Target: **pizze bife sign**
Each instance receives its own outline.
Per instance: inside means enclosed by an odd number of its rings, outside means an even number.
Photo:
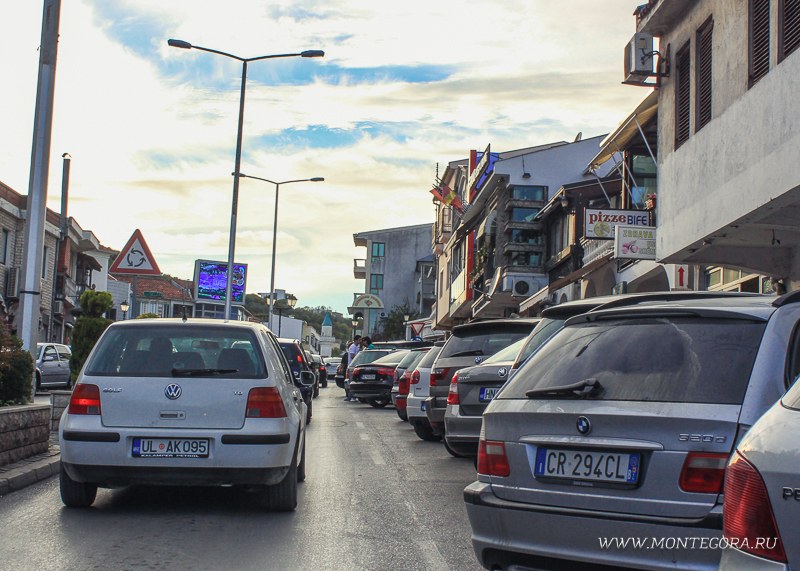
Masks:
[[[597,239],[613,239],[615,226],[622,225],[646,227],[649,226],[649,215],[648,211],[628,210],[600,209],[585,209],[585,237]]]

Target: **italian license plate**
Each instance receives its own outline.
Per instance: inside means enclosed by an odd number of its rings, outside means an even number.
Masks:
[[[499,388],[487,388],[485,387],[480,389],[479,400],[482,402],[491,401],[495,396],[499,390]]]
[[[421,411],[425,411],[426,409],[426,402],[424,401],[422,401],[421,406]]]
[[[536,453],[534,471],[534,476],[560,479],[625,484],[636,484],[640,469],[640,454],[613,453],[594,451],[562,450],[543,448],[538,448]]]
[[[361,377],[362,380],[374,380],[376,379],[376,375],[374,374],[363,374]]]
[[[154,438],[133,438],[132,453],[133,457],[182,458],[204,458],[209,456],[209,439],[174,439],[168,438],[164,439]]]

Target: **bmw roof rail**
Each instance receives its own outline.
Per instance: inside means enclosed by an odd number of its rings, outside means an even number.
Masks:
[[[775,307],[782,307],[782,306],[800,301],[800,290],[795,290],[778,297],[772,304]]]
[[[682,291],[680,292],[651,292],[624,296],[617,300],[610,301],[601,305],[590,311],[599,311],[614,308],[632,306],[648,302],[698,300],[731,297],[763,297],[764,294],[760,294],[744,292],[725,292],[703,291]]]

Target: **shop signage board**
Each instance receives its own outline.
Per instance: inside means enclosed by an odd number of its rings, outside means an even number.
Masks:
[[[631,226],[627,225],[617,225],[614,238],[614,258],[619,259],[652,260],[656,259],[656,227]]]
[[[614,239],[614,229],[620,225],[643,227],[649,227],[649,212],[640,210],[600,209],[590,209],[586,208],[585,215],[584,234],[586,238],[597,239]]]

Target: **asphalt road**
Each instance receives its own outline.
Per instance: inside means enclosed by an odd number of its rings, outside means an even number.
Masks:
[[[250,494],[234,489],[132,487],[118,490],[100,490],[94,506],[86,510],[67,509],[61,505],[57,477],[0,498],[0,568],[10,571],[149,570],[325,570],[435,571],[480,569],[470,544],[470,529],[462,499],[462,489],[476,478],[471,460],[451,458],[441,443],[421,442],[408,424],[400,421],[392,408],[374,409],[368,405],[342,402],[343,391],[335,387],[320,390],[308,430],[307,479],[300,487],[298,509],[290,514],[268,513],[253,507]]]

